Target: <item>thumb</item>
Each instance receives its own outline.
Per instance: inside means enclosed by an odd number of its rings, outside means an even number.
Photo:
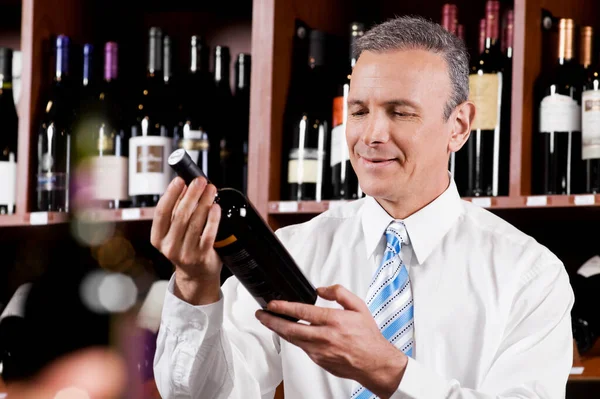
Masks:
[[[12,384],[7,387],[6,399],[36,399],[75,398],[98,399],[118,398],[124,393],[126,381],[126,367],[123,359],[116,354],[106,349],[94,349],[83,350],[67,356],[54,362],[38,376],[27,382],[21,382]]]
[[[368,311],[366,305],[362,299],[354,294],[341,285],[337,284],[336,285],[325,287],[321,287],[317,289],[317,294],[324,299],[337,302],[339,304],[345,309],[361,312]]]

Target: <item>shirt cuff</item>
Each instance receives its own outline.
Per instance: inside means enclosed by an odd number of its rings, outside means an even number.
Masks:
[[[449,382],[435,372],[431,371],[413,359],[409,357],[407,365],[404,374],[396,392],[389,399],[443,399],[447,397]]]
[[[165,296],[161,319],[162,319],[161,325],[177,335],[192,336],[200,333],[204,339],[211,337],[221,329],[223,322],[224,302],[222,290],[219,294],[219,300],[213,304],[193,306],[174,295],[174,273],[168,284]]]

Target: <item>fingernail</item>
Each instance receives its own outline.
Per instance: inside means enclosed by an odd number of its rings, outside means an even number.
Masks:
[[[176,177],[176,178],[172,180],[171,185],[174,187],[179,187],[183,181],[180,177]]]

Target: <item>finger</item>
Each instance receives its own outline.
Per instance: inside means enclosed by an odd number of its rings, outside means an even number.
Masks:
[[[186,192],[179,204],[174,210],[175,214],[169,230],[164,240],[168,242],[168,246],[177,247],[182,245],[185,232],[189,221],[205,189],[207,182],[204,177],[198,177],[193,180],[188,187]]]
[[[357,296],[341,285],[337,284],[329,287],[321,287],[317,289],[317,294],[326,300],[335,301],[347,310],[352,310],[361,312],[368,311],[368,309],[363,299]]]
[[[204,230],[200,239],[200,247],[201,251],[207,251],[211,249],[214,245],[216,238],[220,220],[221,216],[221,207],[217,204],[213,204],[210,209],[204,229]]]
[[[185,233],[183,244],[183,250],[185,254],[189,252],[193,253],[197,252],[201,236],[203,232],[211,206],[214,202],[216,191],[216,187],[211,184],[206,187],[191,217]]]
[[[181,200],[184,196],[187,191],[188,186],[184,186],[183,190],[182,191],[177,200],[173,209],[177,209],[178,206]],[[174,211],[173,213],[172,211],[171,220],[172,221],[175,215]]]
[[[126,383],[127,371],[123,359],[111,351],[100,349],[88,349],[68,356],[53,363],[37,377],[26,383],[19,383],[9,386],[7,390],[7,398],[32,399],[49,399],[61,397],[70,397],[77,398],[81,397],[93,399],[115,398],[123,396]]]
[[[296,302],[292,302],[275,300],[268,303],[267,309],[273,312],[289,316],[301,320],[303,320],[315,325],[327,325],[332,316],[332,309],[329,309],[312,305]]]
[[[318,330],[320,326],[313,326],[286,320],[262,310],[257,310],[256,315],[257,319],[264,325],[285,340],[297,346],[304,342],[312,342],[320,338],[322,332]]]
[[[154,213],[151,231],[151,241],[152,245],[158,248],[161,242],[168,232],[171,224],[171,217],[173,210],[178,198],[186,186],[184,182],[180,177],[175,177],[171,182],[157,204]]]

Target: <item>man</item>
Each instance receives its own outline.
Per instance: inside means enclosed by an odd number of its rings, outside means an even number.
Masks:
[[[181,179],[174,180],[157,206],[150,241],[177,267],[166,294],[154,371],[163,398],[271,398],[283,378],[286,399],[315,398],[416,398],[420,399],[471,398],[562,398],[572,361],[572,339],[570,318],[573,296],[568,277],[560,260],[540,244],[489,212],[460,199],[447,168],[449,154],[459,150],[467,140],[476,107],[468,100],[468,58],[463,43],[437,25],[418,18],[400,17],[375,27],[358,40],[356,51],[360,55],[353,71],[348,103],[347,141],[353,166],[368,197],[326,212],[306,223],[281,229],[276,232],[311,282],[320,288],[316,306],[273,301],[268,310],[304,320],[297,324],[259,310],[255,301],[234,277],[219,287],[220,260],[212,248],[220,215],[219,207],[213,204],[215,188],[199,178],[185,190]]]

